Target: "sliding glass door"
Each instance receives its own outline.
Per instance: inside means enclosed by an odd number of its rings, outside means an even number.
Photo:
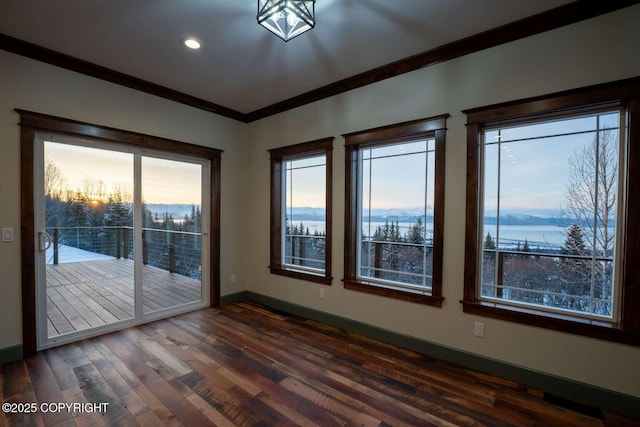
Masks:
[[[134,155],[130,153],[106,150],[92,146],[71,144],[67,138],[48,138],[42,142],[43,148],[43,225],[39,232],[41,256],[42,286],[46,291],[45,305],[47,340],[54,340],[59,337],[96,328],[103,328],[119,322],[132,321],[135,317],[134,290],[134,252],[129,250],[133,227]]]
[[[36,299],[38,348],[42,349],[208,305],[209,206],[209,161],[166,154],[147,150],[49,134],[38,134],[36,138],[35,186],[37,266],[36,277]]]
[[[175,307],[202,301],[203,253],[203,245],[202,184],[206,171],[202,164],[144,156],[141,160],[142,174],[142,213],[142,299],[143,313],[161,312],[169,310]]]

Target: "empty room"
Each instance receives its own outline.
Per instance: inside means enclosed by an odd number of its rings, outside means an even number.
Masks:
[[[508,0],[197,0],[79,1],[5,0],[0,5],[0,149],[0,426],[122,425],[315,426],[638,426],[640,418],[640,1],[546,0],[519,2]]]

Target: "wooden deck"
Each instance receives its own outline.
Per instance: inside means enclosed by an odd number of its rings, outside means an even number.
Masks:
[[[70,332],[83,330],[127,319],[134,317],[134,261],[110,259],[106,260],[49,265],[46,266],[47,284],[48,337],[53,337]],[[199,301],[201,297],[201,286],[200,282],[184,276],[149,266],[143,266],[143,312],[149,312],[190,302]]]
[[[273,311],[251,303],[238,303],[217,309],[209,308],[113,333],[46,350],[28,359],[0,366],[0,399],[10,403],[101,403],[105,409],[94,412],[47,411],[0,413],[0,426],[289,426],[322,427],[371,426],[432,426],[569,427],[638,426],[638,421],[594,408],[586,414],[551,403],[542,392],[514,382],[470,370],[314,321]]]

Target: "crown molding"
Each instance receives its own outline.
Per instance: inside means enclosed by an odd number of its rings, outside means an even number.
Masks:
[[[338,81],[256,110],[248,113],[244,113],[117,71],[0,33],[0,49],[137,90],[243,122],[248,123],[293,109],[320,100],[393,77],[516,40],[531,36],[605,14],[640,3],[640,0],[619,0],[613,1],[591,0],[578,0],[569,4],[432,49],[373,69]]]
[[[163,86],[117,71],[65,54],[0,33],[0,49],[16,54],[66,69],[137,90],[203,110],[239,121],[246,122],[246,114],[234,110]]]
[[[579,0],[569,4],[480,33],[370,70],[327,85],[257,110],[247,114],[247,122],[251,122],[361,87],[403,74],[506,43],[575,23],[640,3],[640,0],[621,0],[613,1],[591,0]]]

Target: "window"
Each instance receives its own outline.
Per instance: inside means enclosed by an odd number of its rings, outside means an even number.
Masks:
[[[638,204],[629,202],[639,197],[637,148],[632,142],[639,137],[637,111],[638,99],[628,99],[629,94],[640,95],[640,82],[636,79],[551,95],[534,99],[465,111],[468,116],[467,204],[464,311],[559,330],[636,345],[640,344],[640,316],[638,312],[638,267],[632,264],[640,254],[636,236],[631,233],[633,222],[637,227]]]
[[[346,155],[345,279],[345,288],[405,300],[437,306],[442,305],[442,244],[444,199],[444,169],[445,115],[345,135]]]
[[[480,299],[524,306],[590,318],[612,319],[616,308],[614,286],[617,270],[616,234],[622,223],[616,217],[622,187],[619,183],[620,123],[620,110],[608,110],[587,114],[492,128],[482,130],[483,189],[481,200],[482,253]]]
[[[271,158],[271,252],[270,269],[272,273],[303,279],[325,284],[331,284],[331,215],[332,137],[270,150]]]

